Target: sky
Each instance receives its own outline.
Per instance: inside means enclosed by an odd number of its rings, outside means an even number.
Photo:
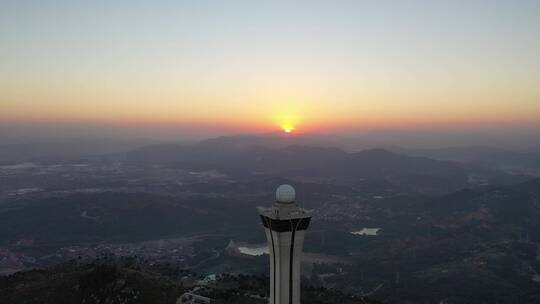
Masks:
[[[540,129],[540,1],[53,1],[1,1],[0,6],[0,127],[69,129],[110,128],[167,130],[173,134],[219,134],[265,132],[287,128],[297,132],[350,133],[372,130],[456,130],[460,132],[508,129],[532,132]]]

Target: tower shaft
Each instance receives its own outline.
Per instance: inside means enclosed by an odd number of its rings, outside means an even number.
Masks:
[[[271,208],[263,208],[259,207],[259,212],[265,231],[268,243],[270,258],[270,304],[300,304],[300,272],[301,258],[304,240],[305,232],[309,225],[312,213],[299,207],[295,204],[283,204],[277,203]]]

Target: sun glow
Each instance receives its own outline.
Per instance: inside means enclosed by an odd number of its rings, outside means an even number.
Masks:
[[[281,127],[285,133],[292,133],[290,132],[294,131],[294,128],[291,126],[283,126]]]
[[[282,126],[282,130],[286,133],[292,133],[294,130],[295,129],[293,125],[291,124],[285,124],[283,125]]]
[[[297,127],[300,122],[300,118],[297,114],[298,110],[292,104],[288,104],[283,106],[279,112],[274,117],[275,122],[277,126],[279,126],[284,133],[291,133],[295,132]]]

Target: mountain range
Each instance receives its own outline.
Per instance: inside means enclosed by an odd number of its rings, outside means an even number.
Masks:
[[[337,148],[277,144],[273,139],[267,146],[259,139],[252,141],[246,138],[226,137],[206,141],[193,145],[172,144],[150,145],[125,153],[121,160],[132,164],[163,165],[194,171],[215,170],[239,178],[261,174],[299,180],[306,180],[327,183],[356,185],[365,181],[379,181],[387,183],[389,187],[434,194],[448,193],[462,188],[493,184],[506,184],[524,181],[526,178],[477,164],[432,159],[425,157],[400,154],[381,149],[370,149],[357,152],[346,152]]]

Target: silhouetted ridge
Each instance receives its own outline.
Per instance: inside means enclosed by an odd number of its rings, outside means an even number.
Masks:
[[[408,191],[416,191],[430,193],[446,193],[477,184],[502,183],[516,180],[504,173],[472,165],[397,154],[383,149],[371,149],[349,154],[335,147],[318,147],[294,144],[270,148],[261,137],[239,136],[237,137],[224,137],[205,141],[199,144],[190,146],[180,145],[159,145],[142,148],[126,154],[125,160],[129,162],[157,165],[164,165],[193,171],[216,170],[236,178],[246,178],[253,174],[262,174],[292,179],[307,177],[313,181],[345,184],[357,183],[363,180],[376,180],[385,182]],[[279,138],[275,141],[283,140]]]

